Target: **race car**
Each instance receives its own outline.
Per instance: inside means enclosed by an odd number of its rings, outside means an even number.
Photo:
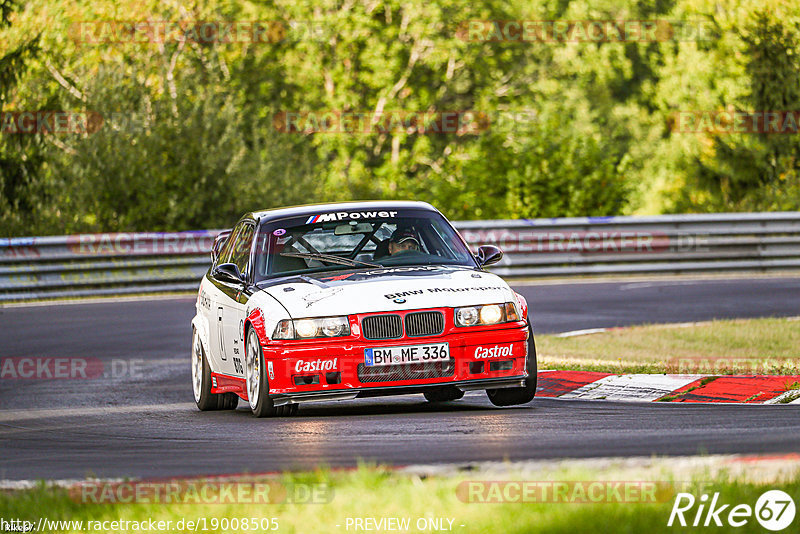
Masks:
[[[425,202],[352,202],[301,206],[246,213],[232,229],[219,233],[213,245],[211,266],[200,284],[192,328],[192,382],[195,401],[200,410],[235,409],[242,398],[257,417],[295,414],[301,403],[420,393],[431,403],[459,400],[467,390],[485,390],[494,406],[526,404],[535,397],[537,372],[535,346],[526,300],[497,276],[483,269],[501,259],[502,251],[491,245],[480,246],[474,255],[462,237],[439,211]]]

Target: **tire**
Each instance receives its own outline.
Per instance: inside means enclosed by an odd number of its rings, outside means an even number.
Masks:
[[[234,410],[238,407],[239,397],[236,393],[232,393],[217,394],[219,409],[224,410]]]
[[[245,358],[246,362],[246,385],[249,404],[254,417],[292,416],[299,412],[299,404],[286,404],[276,407],[269,395],[269,387],[263,350],[254,329],[248,328]]]
[[[238,405],[239,398],[235,393],[211,394],[211,372],[204,349],[196,330],[193,329],[192,351],[191,358],[191,367],[193,391],[196,404],[199,410],[204,411],[227,409],[235,409]]]
[[[246,386],[248,398],[248,402],[254,417],[268,417],[276,415],[283,411],[275,407],[269,393],[269,386],[265,367],[265,362],[261,345],[255,330],[251,328],[248,329],[245,353],[245,362]]]
[[[531,402],[535,396],[537,384],[537,362],[535,344],[533,336],[533,330],[528,320],[529,337],[528,338],[528,353],[526,363],[526,368],[528,371],[528,376],[525,380],[525,386],[516,388],[486,389],[487,395],[491,403],[497,406],[501,407],[524,404]]]
[[[286,404],[275,408],[275,415],[280,416],[291,416],[297,414],[299,409],[299,404]]]
[[[464,395],[464,392],[454,386],[443,386],[428,390],[423,393],[426,400],[433,403],[452,401],[461,399]]]
[[[258,417],[289,416],[297,414],[299,410],[299,404],[287,404],[276,407],[269,395],[269,387],[263,350],[255,330],[251,328],[248,329],[245,353],[246,386],[249,405],[254,416]]]

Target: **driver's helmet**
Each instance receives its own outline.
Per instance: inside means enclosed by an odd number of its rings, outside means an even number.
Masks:
[[[410,240],[418,249],[421,246],[419,238],[417,234],[413,228],[409,227],[405,228],[399,228],[395,230],[392,234],[389,241],[398,244],[408,243]]]

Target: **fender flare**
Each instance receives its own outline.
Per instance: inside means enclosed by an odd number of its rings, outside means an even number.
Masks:
[[[201,343],[210,368],[212,364],[212,358],[209,357],[210,353],[209,347],[210,347],[209,333],[208,320],[198,314],[192,319],[191,324],[194,330],[196,331]]]
[[[243,339],[246,339],[246,332],[249,324],[254,329],[258,337],[262,347],[267,345],[269,341],[266,331],[265,318],[261,308],[255,307],[248,315],[244,322],[244,330],[242,333]]]
[[[526,298],[522,295],[514,291],[514,293],[519,304],[520,304],[522,319],[528,320],[528,304]]]

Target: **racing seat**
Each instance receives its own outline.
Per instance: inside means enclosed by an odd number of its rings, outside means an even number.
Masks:
[[[377,244],[376,248],[373,254],[373,260],[377,260],[381,258],[385,257],[389,255],[389,243],[390,239],[387,238]]]

